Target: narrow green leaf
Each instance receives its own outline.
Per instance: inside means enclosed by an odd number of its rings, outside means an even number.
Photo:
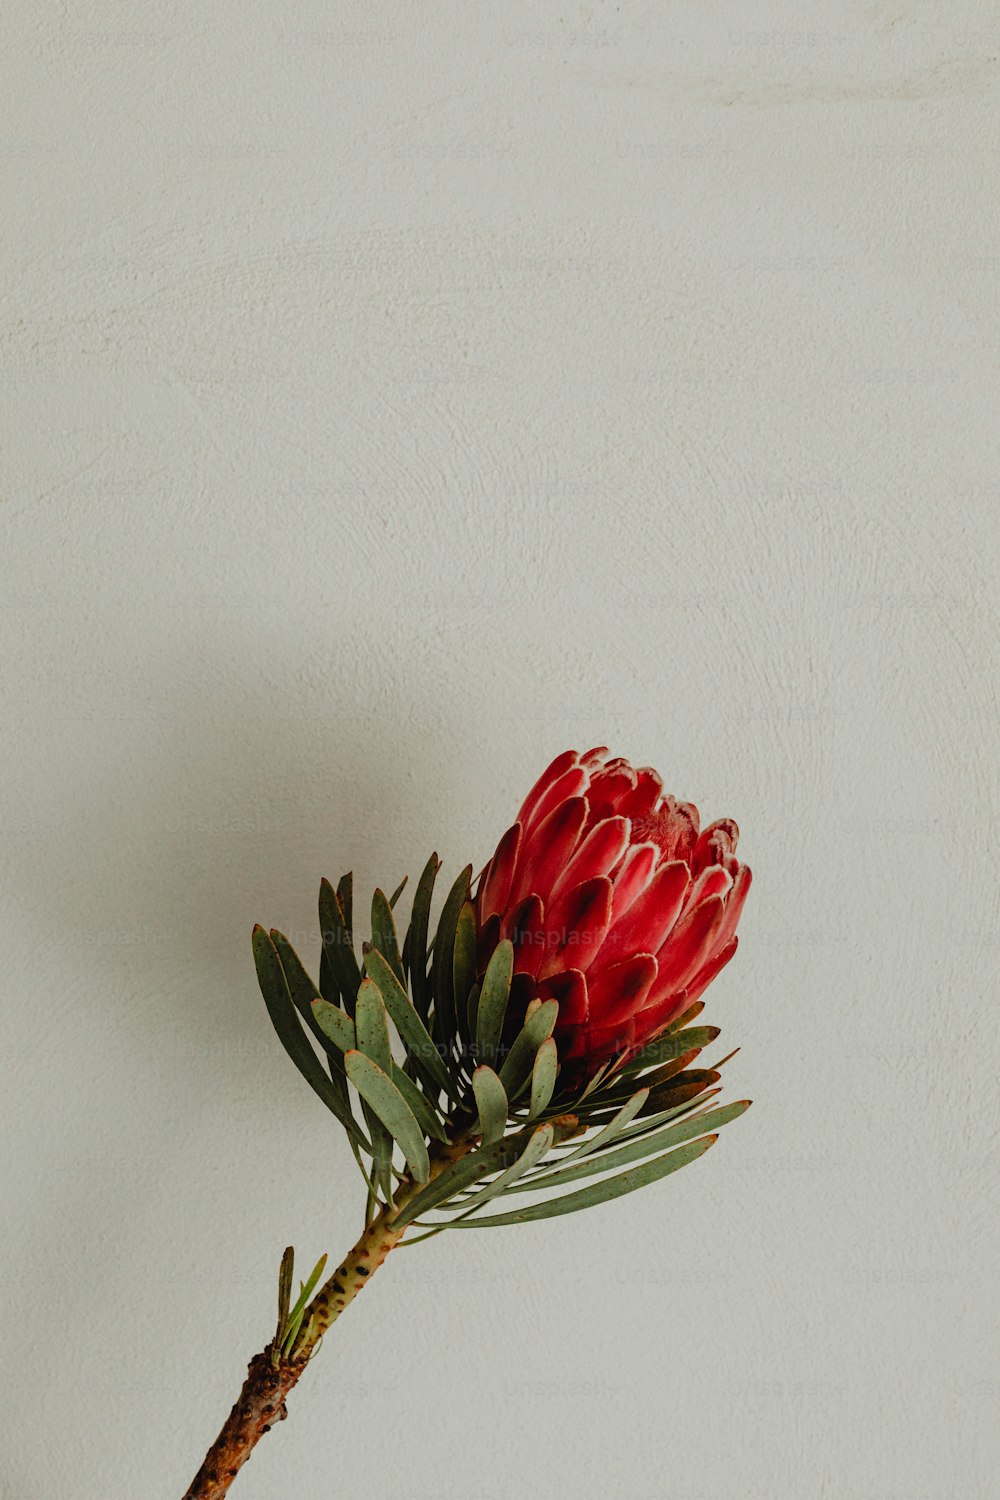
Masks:
[[[477,1032],[478,1011],[481,993],[481,985],[477,982],[472,985],[469,994],[467,1012],[467,1027],[466,1034],[470,1040],[476,1037]]]
[[[384,894],[380,889],[376,889],[372,897],[371,926],[372,936],[371,947],[381,953],[401,982],[404,982],[404,973],[394,921],[391,908]]]
[[[427,977],[427,942],[430,909],[435,881],[441,863],[434,852],[430,857],[420,877],[412,904],[410,922],[407,938],[410,984],[414,1007],[425,1021],[428,1015],[430,996]]]
[[[295,1006],[325,1051],[331,1052],[331,1043],[320,1027],[312,1010],[312,1001],[318,997],[320,992],[309,976],[297,954],[287,938],[278,929],[271,929],[270,936],[283,968],[290,995]],[[333,1053],[339,1062],[339,1056],[333,1048]]]
[[[321,953],[319,966],[318,985],[322,997],[332,1003],[336,1004],[340,1002],[341,996],[339,986],[333,976],[325,949]]]
[[[669,1032],[651,1042],[638,1053],[620,1070],[622,1075],[633,1076],[654,1065],[667,1062],[692,1049],[703,1049],[719,1036],[720,1028],[713,1026],[702,1026]]]
[[[377,1066],[388,1072],[391,1066],[391,1048],[387,1016],[379,990],[370,979],[364,979],[358,990],[355,1024],[359,1052],[365,1055]],[[381,1116],[363,1093],[362,1108],[371,1138],[374,1176],[386,1201],[392,1197],[392,1136]],[[351,1075],[347,1069],[345,1053],[345,1070],[349,1079]]]
[[[614,1140],[631,1122],[637,1115],[648,1097],[648,1090],[643,1088],[631,1096],[608,1122],[593,1136],[583,1142],[563,1158],[564,1162],[576,1160],[600,1149]]]
[[[692,1048],[670,1061],[654,1067],[635,1077],[624,1077],[613,1083],[605,1090],[600,1091],[599,1097],[595,1102],[603,1106],[618,1103],[630,1097],[638,1085],[654,1091],[685,1070],[700,1054],[700,1049]]]
[[[679,1103],[666,1110],[653,1115],[642,1115],[631,1125],[620,1133],[622,1139],[634,1137],[642,1133],[648,1134],[657,1126],[695,1111],[709,1100],[722,1092],[721,1086],[705,1091],[694,1098]],[[603,1124],[607,1118],[606,1114],[596,1112],[592,1118],[592,1124]]]
[[[328,1256],[323,1254],[307,1281],[300,1285],[300,1294],[289,1314],[281,1351],[286,1355],[290,1352],[302,1322],[307,1304],[326,1265]]]
[[[548,1000],[533,1009],[513,1044],[500,1070],[500,1078],[510,1100],[516,1099],[530,1078],[535,1056],[542,1043],[552,1035],[558,1014],[558,1001]]]
[[[337,984],[346,1010],[353,1016],[361,975],[354,952],[350,928],[339,898],[328,881],[323,879],[320,886],[319,915],[324,953],[330,972]]]
[[[687,1141],[721,1129],[724,1125],[737,1118],[749,1107],[749,1101],[743,1100],[677,1122],[657,1132],[588,1158],[574,1165],[560,1164],[552,1170],[536,1174],[529,1183],[523,1184],[517,1191],[547,1190],[610,1171],[680,1145]]]
[[[379,951],[373,949],[365,955],[365,965],[371,981],[377,985],[386,1008],[408,1053],[438,1088],[455,1098],[456,1087],[435,1043],[392,969]]]
[[[582,1104],[589,1096],[598,1093],[605,1077],[612,1070],[615,1059],[611,1058],[606,1061],[589,1080],[580,1095],[578,1103]]]
[[[552,1124],[544,1124],[534,1129],[524,1150],[517,1160],[488,1185],[476,1194],[473,1204],[462,1214],[452,1221],[451,1227],[480,1210],[488,1202],[508,1191],[519,1178],[542,1160],[552,1147],[554,1132]]]
[[[391,1065],[391,1044],[387,1014],[379,988],[371,979],[365,978],[359,987],[355,1020],[357,1039],[357,1048],[383,1071],[388,1072]]]
[[[368,1056],[358,1050],[346,1054],[345,1063],[347,1075],[362,1097],[374,1111],[402,1150],[414,1179],[422,1184],[429,1179],[429,1158],[423,1133],[411,1109],[389,1075]]]
[[[344,919],[349,946],[354,950],[353,897],[353,872],[347,872],[339,881],[336,890],[337,897]]]
[[[394,910],[400,896],[408,883],[408,877],[404,876],[402,880],[389,898],[389,907]]]
[[[324,1103],[345,1127],[365,1144],[365,1138],[337,1089],[322,1067],[302,1028],[277,951],[267,932],[259,925],[254,928],[252,942],[259,984],[271,1021],[286,1051],[303,1076]]]
[[[392,1156],[393,1146],[393,1137],[369,1102],[362,1097],[362,1108],[371,1138],[373,1179],[385,1202],[392,1202],[393,1190]],[[376,1193],[368,1208],[373,1219],[378,1197]],[[370,1220],[366,1210],[366,1225]]]
[[[494,1142],[458,1159],[445,1169],[392,1220],[389,1226],[392,1230],[400,1229],[443,1204],[491,1172],[499,1170],[515,1160],[522,1143],[516,1136]]]
[[[453,967],[456,930],[460,911],[468,897],[472,868],[469,864],[458,876],[447,897],[440,918],[434,944],[432,975],[434,1006],[434,1019],[433,1030],[436,1040],[443,1045],[450,1045],[455,1028],[454,978]]]
[[[390,1077],[407,1102],[425,1135],[446,1142],[448,1137],[444,1124],[435,1106],[410,1077],[394,1062]]]
[[[460,1032],[468,1039],[468,998],[476,978],[477,958],[477,934],[475,912],[471,902],[466,900],[460,909],[456,927],[453,955],[453,988],[456,1016],[460,1024]]]
[[[272,929],[270,935],[283,969],[290,996],[296,1008],[327,1055],[331,1083],[341,1102],[343,1115],[351,1117],[351,1105],[341,1051],[322,1029],[312,1008],[312,1001],[318,998],[318,990],[288,939],[276,929]]]
[[[347,1013],[335,1005],[322,999],[316,999],[312,1005],[312,1012],[317,1024],[326,1037],[343,1053],[357,1047],[355,1023]]]
[[[290,1246],[284,1250],[279,1271],[278,1298],[278,1315],[275,1343],[279,1348],[282,1343],[288,1320],[294,1268],[294,1248]]]
[[[504,1087],[495,1071],[487,1065],[482,1065],[473,1070],[472,1083],[479,1116],[479,1128],[484,1146],[489,1145],[503,1137],[506,1128],[508,1113],[508,1101]]]
[[[504,1226],[530,1222],[568,1214],[606,1202],[658,1181],[702,1156],[716,1142],[717,1136],[710,1135],[617,1175],[561,1197],[546,1200],[522,1209],[503,1214],[455,1221],[451,1227],[460,1229]]]
[[[483,979],[476,1022],[476,1052],[479,1059],[492,1065],[496,1061],[508,1003],[513,970],[514,951],[512,942],[507,938],[499,943],[491,956]]]
[[[531,1084],[529,1118],[537,1118],[548,1106],[554,1092],[558,1068],[558,1054],[555,1040],[550,1036],[540,1046],[535,1056],[531,1077]]]

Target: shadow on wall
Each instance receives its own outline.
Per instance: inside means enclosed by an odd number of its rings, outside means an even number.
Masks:
[[[256,1265],[264,1241],[272,1250],[305,1215],[300,1200],[279,1223],[302,1181],[282,1166],[328,1117],[279,1048],[257,988],[249,940],[254,919],[286,930],[315,974],[319,945],[316,899],[321,875],[335,879],[353,865],[373,882],[396,883],[406,851],[398,846],[414,779],[443,775],[434,753],[444,735],[461,745],[446,719],[425,734],[372,711],[370,686],[355,676],[340,682],[303,681],[290,663],[261,670],[248,655],[200,641],[161,669],[144,659],[117,693],[121,708],[64,720],[61,744],[52,749],[45,823],[28,816],[18,834],[22,928],[34,938],[39,1055],[56,1053],[60,1084],[48,1140],[38,1149],[49,1177],[40,1201],[54,1206],[26,1231],[39,1303],[30,1310],[36,1348],[65,1346],[66,1337],[99,1349],[101,1328],[112,1311],[130,1318],[150,1278],[182,1321],[172,1356],[184,1361],[202,1307],[213,1305],[242,1254]],[[339,1200],[359,1204],[356,1171],[331,1120],[323,1164],[325,1214]],[[268,1219],[260,1224],[229,1184],[258,1141]],[[44,1369],[37,1370],[39,1404],[49,1400]],[[255,1290],[251,1316],[259,1324],[262,1304]]]

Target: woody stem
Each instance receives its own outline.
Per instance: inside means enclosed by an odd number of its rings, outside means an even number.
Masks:
[[[393,1206],[385,1205],[310,1304],[299,1336],[290,1354],[283,1357],[277,1352],[273,1341],[250,1361],[247,1378],[233,1408],[183,1500],[217,1500],[226,1495],[234,1479],[264,1434],[287,1415],[285,1400],[300,1378],[323,1335],[362,1289],[407,1231],[391,1228],[394,1219],[425,1185],[404,1178],[397,1189]],[[465,1139],[440,1149],[432,1158],[431,1179],[472,1148],[473,1140]]]

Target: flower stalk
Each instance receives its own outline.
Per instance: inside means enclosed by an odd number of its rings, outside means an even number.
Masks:
[[[425,1185],[403,1177],[391,1203],[384,1206],[310,1302],[290,1352],[281,1353],[284,1329],[280,1326],[273,1341],[250,1361],[246,1380],[234,1406],[183,1500],[221,1500],[256,1446],[274,1424],[287,1418],[286,1400],[330,1327],[353,1301],[404,1236],[408,1226],[394,1228],[394,1222]],[[474,1149],[476,1137],[465,1135],[432,1153],[430,1181]]]

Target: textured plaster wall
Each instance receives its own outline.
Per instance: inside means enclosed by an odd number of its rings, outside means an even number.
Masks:
[[[4,1026],[4,1500],[177,1500],[233,1398],[246,1359],[268,1336],[280,1249],[338,1253],[359,1229],[359,1182],[342,1137],[277,1048],[255,985],[248,939],[255,918],[284,927],[313,958],[317,882],[352,866],[364,893],[440,853],[449,868],[485,858],[537,770],[560,748],[607,740],[715,816],[737,815],[756,878],[739,955],[710,998],[736,1058],[728,1087],[757,1103],[696,1169],[587,1217],[434,1242],[399,1254],[345,1319],[238,1485],[239,1500],[407,1494],[409,1500],[607,1500],[979,1500],[996,1492],[991,1229],[996,1207],[996,634],[998,150],[998,14],[987,3],[431,4],[15,4],[2,53],[2,536]]]

